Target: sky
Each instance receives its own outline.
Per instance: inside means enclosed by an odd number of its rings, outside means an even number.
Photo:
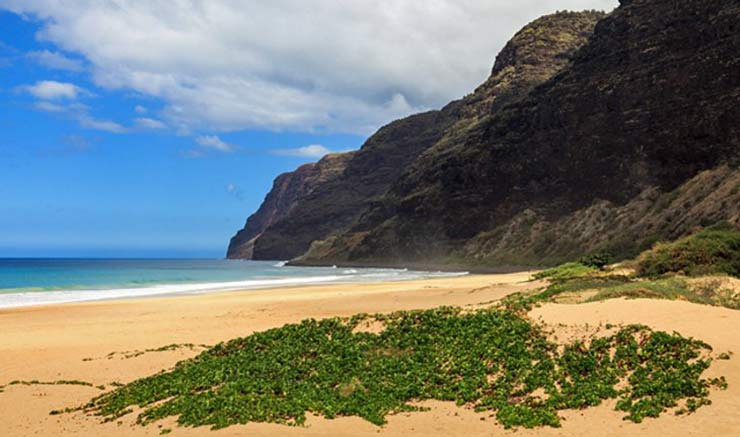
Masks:
[[[495,55],[518,29],[538,16],[558,10],[613,9],[617,0],[354,0],[188,1],[60,0],[0,1],[0,257],[223,257],[229,238],[260,205],[275,176],[328,153],[357,149],[378,127],[397,118],[441,106],[474,90],[489,74]]]

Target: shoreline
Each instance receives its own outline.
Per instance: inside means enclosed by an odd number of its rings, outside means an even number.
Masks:
[[[419,291],[420,288],[427,289],[474,285],[485,286],[490,278],[509,275],[479,274],[466,274],[441,277],[360,282],[355,281],[299,284],[288,284],[271,287],[248,288],[240,287],[201,292],[192,292],[126,297],[114,297],[96,300],[9,307],[0,307],[0,315],[31,309],[65,309],[77,306],[82,307],[100,305],[139,305],[156,301],[204,300],[215,299],[231,299],[245,303],[253,301],[269,301],[272,297],[276,301],[304,300],[309,301],[326,297],[347,297],[347,291],[356,297],[378,294],[399,292],[403,290]],[[504,278],[506,284],[541,284],[540,281],[530,281],[528,273],[517,272],[512,274],[515,281]],[[463,279],[461,284],[453,284],[456,279]]]
[[[347,273],[339,270],[350,267],[336,267],[337,272],[328,272],[323,276],[310,276],[278,277],[267,279],[247,279],[239,281],[163,283],[137,287],[123,285],[115,288],[67,288],[38,290],[34,289],[13,289],[8,291],[0,289],[0,311],[4,309],[49,305],[63,305],[87,302],[99,302],[135,299],[146,299],[169,296],[184,296],[254,290],[267,290],[300,287],[316,285],[339,285],[392,282],[401,282],[439,278],[459,277],[469,275],[468,271],[457,271],[451,272],[401,269],[397,268],[387,268],[394,273],[410,275],[408,278],[381,277],[371,271]]]
[[[726,375],[730,388],[726,391],[711,393],[713,404],[683,418],[667,414],[640,424],[625,423],[610,403],[580,411],[566,411],[562,428],[504,430],[490,417],[447,402],[424,402],[430,411],[390,415],[388,424],[380,428],[356,417],[329,420],[312,416],[305,428],[263,423],[239,425],[212,432],[207,428],[179,428],[170,420],[144,427],[135,424],[135,414],[128,414],[117,422],[101,424],[99,418],[77,413],[50,416],[49,411],[78,406],[103,392],[96,385],[111,391],[116,383],[126,383],[172,367],[177,361],[195,356],[203,349],[198,346],[160,350],[163,346],[175,344],[209,345],[305,319],[450,306],[478,309],[511,293],[543,286],[539,281],[528,282],[529,273],[474,275],[449,278],[373,283],[318,285],[273,289],[131,299],[0,309],[0,386],[15,380],[50,382],[64,380],[85,381],[93,386],[65,385],[7,385],[0,394],[0,411],[13,413],[0,415],[0,423],[6,436],[49,435],[94,436],[156,436],[166,427],[176,436],[231,436],[254,435],[319,436],[342,435],[373,436],[448,435],[585,436],[600,435],[631,435],[658,437],[670,432],[679,435],[731,435],[740,429],[740,418],[735,413],[740,407],[740,358],[715,362],[707,372],[711,376]],[[673,301],[637,300],[617,300],[588,304],[548,304],[534,310],[529,317],[552,326],[564,325],[580,330],[603,323],[644,323],[658,329],[690,336],[709,342],[718,353],[730,350],[740,353],[740,311]]]

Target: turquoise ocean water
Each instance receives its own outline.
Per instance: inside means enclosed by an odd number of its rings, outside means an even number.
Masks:
[[[106,299],[220,291],[327,283],[374,282],[394,280],[406,280],[457,275],[462,273],[423,272],[400,269],[346,268],[322,267],[289,267],[280,262],[225,260],[141,259],[0,259],[0,308],[97,300]]]

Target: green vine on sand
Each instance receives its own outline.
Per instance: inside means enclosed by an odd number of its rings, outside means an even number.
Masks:
[[[118,356],[122,359],[129,359],[138,357],[147,353],[158,352],[166,352],[181,349],[187,349],[192,350],[209,348],[211,346],[204,344],[182,343],[175,343],[155,348],[151,348],[142,350],[126,351],[119,352],[117,351],[111,352],[104,357],[107,359],[113,359]],[[88,357],[81,360],[86,362],[95,360],[95,358]]]
[[[562,348],[548,339],[547,333],[516,310],[504,307],[466,312],[452,307],[372,316],[360,315],[347,319],[306,320],[220,344],[189,360],[178,363],[174,369],[141,379],[93,399],[83,408],[110,421],[130,413],[136,405],[143,409],[137,419],[142,425],[175,415],[180,425],[220,428],[239,423],[264,422],[303,425],[308,411],[329,418],[355,415],[381,426],[390,413],[420,410],[413,402],[428,399],[453,401],[481,412],[491,412],[504,427],[560,426],[559,410],[596,406],[606,399],[617,398],[617,409],[625,413],[624,419],[640,423],[645,417],[656,417],[671,408],[676,413],[689,413],[709,403],[710,387],[725,388],[725,379],[702,379],[701,374],[711,365],[710,346],[700,341],[639,326],[624,326],[612,335],[569,343]],[[360,328],[369,322],[382,327],[381,332],[367,332]]]

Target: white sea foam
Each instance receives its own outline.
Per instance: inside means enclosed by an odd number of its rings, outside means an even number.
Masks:
[[[7,308],[25,306],[78,302],[113,299],[154,296],[168,294],[180,294],[247,289],[268,288],[318,283],[330,283],[344,278],[340,276],[326,276],[303,277],[210,283],[170,284],[165,284],[147,287],[133,288],[74,290],[59,290],[23,292],[0,294],[0,308]]]
[[[366,282],[409,280],[426,278],[447,277],[466,275],[467,272],[448,273],[442,272],[420,272],[397,269],[376,269],[371,273],[359,273],[363,270],[350,269],[342,271],[340,275],[309,276],[265,279],[256,279],[240,281],[203,283],[165,284],[146,287],[132,288],[25,291],[5,293],[0,292],[0,308],[7,308],[92,301],[115,299],[145,297],[172,294],[183,294],[250,289],[266,289],[284,286],[294,286],[310,284]]]

